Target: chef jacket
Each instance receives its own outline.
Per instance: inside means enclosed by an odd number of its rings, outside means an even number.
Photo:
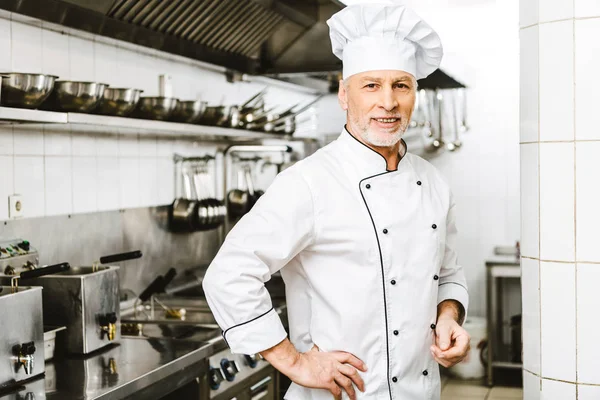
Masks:
[[[357,399],[398,399],[403,400],[440,399],[439,368],[429,349],[434,340],[438,303],[448,299],[458,300],[467,311],[468,295],[463,270],[457,263],[456,245],[455,206],[449,187],[435,168],[421,157],[405,152],[395,171],[387,171],[385,158],[353,137],[345,130],[338,139],[279,174],[251,211],[239,221],[229,234],[207,271],[203,284],[208,303],[223,331],[224,338],[234,353],[255,354],[279,344],[287,335],[264,284],[279,270],[285,283],[290,339],[299,352],[306,352],[316,344],[321,351],[342,351],[351,353],[366,363],[369,371],[360,373],[365,383],[365,393],[357,392]],[[333,397],[327,390],[306,388],[293,383],[284,398],[288,400],[329,400]]]

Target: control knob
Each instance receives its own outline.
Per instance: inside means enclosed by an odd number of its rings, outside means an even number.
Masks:
[[[238,367],[236,362],[232,360],[229,360],[225,358],[221,360],[220,364],[225,376],[226,380],[228,381],[232,381],[235,379],[235,375],[239,372],[239,367]]]
[[[222,381],[225,379],[220,369],[211,367],[209,371],[209,385],[212,390],[218,390]]]
[[[258,357],[255,353],[254,355],[246,355],[244,356],[247,363],[251,368],[255,368],[257,365],[258,361]]]

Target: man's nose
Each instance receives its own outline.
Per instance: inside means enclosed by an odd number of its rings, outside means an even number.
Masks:
[[[398,107],[398,102],[396,98],[393,93],[393,90],[390,88],[386,88],[381,91],[379,102],[379,106],[383,108],[387,111],[390,112],[394,110]]]

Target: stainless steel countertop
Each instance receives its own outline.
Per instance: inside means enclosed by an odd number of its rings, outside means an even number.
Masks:
[[[223,345],[222,340],[209,343],[203,343],[158,339],[134,338],[122,338],[118,344],[105,348],[85,358],[67,358],[46,363],[46,372],[44,377],[31,382],[15,393],[0,396],[1,400],[16,399],[89,400],[96,399],[107,400],[133,398],[137,399],[156,398],[160,391],[175,389],[177,384],[182,385],[203,374],[207,365],[207,358]],[[28,395],[29,391],[35,396]]]
[[[45,376],[34,380],[24,385],[17,391],[7,394],[0,394],[0,400],[115,400],[130,399],[141,400],[158,398],[191,381],[207,372],[209,357],[227,347],[222,335],[218,334],[205,342],[187,340],[163,339],[125,336],[120,339],[118,344],[106,347],[85,357],[81,356],[52,360],[45,364]],[[190,307],[202,308],[206,302],[200,298],[183,299],[179,298],[170,301]],[[283,299],[273,299],[273,303],[285,326],[287,327],[287,308]],[[169,297],[161,298],[166,303],[170,303]],[[125,311],[124,315],[132,314]]]

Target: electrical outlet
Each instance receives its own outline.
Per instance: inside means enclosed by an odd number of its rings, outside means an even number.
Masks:
[[[9,196],[9,218],[11,219],[15,219],[19,218],[23,216],[23,205],[22,196],[17,194]]]

